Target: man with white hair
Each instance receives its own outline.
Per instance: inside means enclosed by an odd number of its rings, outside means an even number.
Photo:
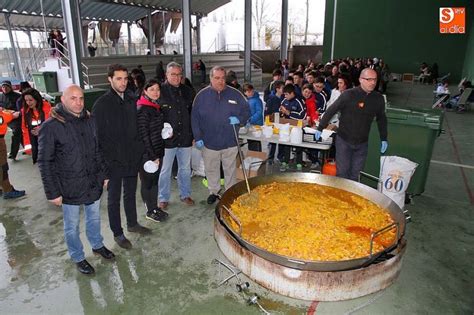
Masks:
[[[164,210],[167,209],[171,195],[170,191],[173,162],[177,157],[178,167],[178,172],[177,177],[180,194],[180,199],[183,204],[190,206],[194,205],[194,201],[191,197],[191,156],[193,141],[193,136],[191,126],[191,112],[194,93],[192,89],[186,85],[181,83],[183,73],[181,65],[175,62],[170,62],[166,68],[166,79],[165,83],[161,85],[161,93],[159,101],[163,115],[164,122],[169,123],[173,129],[172,136],[165,140],[165,154],[163,158],[161,171],[159,179],[159,207]]]
[[[226,70],[220,66],[214,66],[210,72],[210,85],[202,90],[197,94],[193,104],[192,115],[192,128],[197,148],[203,150],[203,157],[210,195],[207,199],[207,204],[212,204],[218,199],[217,195],[220,189],[220,167],[221,161],[224,172],[225,184],[225,189],[229,188],[236,182],[236,170],[237,142],[235,138],[234,132],[238,131],[240,123],[246,124],[250,116],[250,108],[244,95],[236,89],[226,85]]]

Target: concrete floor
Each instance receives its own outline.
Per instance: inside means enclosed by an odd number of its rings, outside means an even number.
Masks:
[[[236,291],[232,279],[228,285],[216,287],[223,276],[212,262],[214,258],[224,259],[213,238],[213,207],[206,204],[207,191],[201,184],[201,178],[193,178],[193,196],[197,202],[194,207],[181,206],[175,192],[169,208],[170,218],[166,223],[155,223],[145,220],[141,201],[137,201],[140,222],[153,229],[153,235],[144,237],[128,234],[134,246],[132,250],[126,251],[116,246],[109,230],[104,197],[102,205],[102,230],[106,245],[118,255],[114,262],[104,261],[92,255],[87,241],[83,238],[87,259],[96,269],[96,276],[90,277],[79,274],[69,259],[63,239],[62,210],[49,204],[45,199],[37,168],[32,165],[29,157],[21,156],[17,162],[10,163],[12,183],[18,188],[27,190],[27,197],[9,202],[0,198],[0,314],[33,313],[56,314],[261,314],[257,306],[248,306],[242,294]],[[258,294],[263,307],[273,314],[298,314],[311,313],[310,306],[319,314],[469,314],[474,313],[474,202],[472,190],[474,186],[473,111],[465,114],[447,113],[444,124],[445,132],[436,141],[425,193],[414,198],[414,204],[407,206],[413,219],[407,229],[408,247],[400,276],[394,284],[385,290],[368,296],[348,301],[312,303],[284,297],[269,291],[242,276],[251,283],[250,292]],[[432,86],[392,83],[388,97],[393,106],[415,106],[428,108],[432,99]],[[461,164],[465,166],[448,165],[443,162]]]

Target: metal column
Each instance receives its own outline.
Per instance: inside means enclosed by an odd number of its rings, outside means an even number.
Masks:
[[[251,60],[252,38],[252,32],[251,28],[252,20],[252,0],[245,0],[244,28],[244,82],[251,82]]]
[[[79,38],[82,33],[76,20],[80,20],[79,12],[77,10],[78,4],[78,0],[61,0],[62,9],[67,41],[68,43],[69,58],[69,62],[71,73],[72,80],[73,84],[79,85],[84,89],[84,84],[82,71],[80,51],[80,44],[81,42]]]
[[[80,6],[79,1],[74,1],[75,10],[77,13],[77,17],[76,21],[80,36],[78,37],[79,41],[77,43],[78,47],[79,45],[81,57],[87,57],[87,43],[84,43],[82,27],[81,16]]]
[[[200,16],[196,16],[196,43],[197,53],[201,53],[201,28],[200,21],[201,23],[201,18]]]
[[[334,0],[334,8],[333,17],[332,34],[331,51],[331,61],[334,60],[334,52],[335,40],[336,24],[337,6],[337,0]]]
[[[127,23],[127,27],[128,41],[128,55],[131,56],[132,54],[132,48],[131,31],[131,23]]]
[[[15,71],[14,72],[15,77],[20,77],[23,82],[25,80],[24,75],[22,70],[21,67],[19,59],[19,52],[17,51],[15,43],[13,38],[13,34],[11,28],[10,20],[9,19],[10,15],[6,13],[4,13],[5,20],[10,40],[10,43],[13,50]]]
[[[182,0],[182,10],[183,32],[183,57],[184,65],[183,63],[184,71],[184,75],[192,81],[192,54],[191,31],[191,27],[190,4],[190,0]]]
[[[30,47],[29,52],[30,50],[30,63],[29,61],[30,67],[30,74],[33,70],[37,71],[38,67],[37,60],[35,54],[35,50],[32,39],[31,32],[32,31],[26,31],[26,33],[28,36]]]
[[[31,33],[31,31],[25,31],[28,37],[29,41],[30,49],[34,49],[32,38]]]
[[[286,59],[288,59],[288,0],[282,0],[282,7],[281,28],[281,35],[280,54],[280,58],[282,61]]]
[[[155,37],[153,28],[152,17],[152,9],[149,9],[148,16],[148,28],[149,32],[148,41],[148,46],[150,53],[150,55],[155,55],[155,52],[156,50],[154,46],[154,37]]]
[[[24,32],[27,34],[29,40],[29,44],[30,48],[29,47],[28,52],[29,60],[26,67],[25,68],[25,79],[27,80],[29,79],[29,75],[32,71],[31,67],[32,68],[36,62],[34,59],[34,48],[31,33],[29,30]],[[29,68],[28,66],[29,64]]]

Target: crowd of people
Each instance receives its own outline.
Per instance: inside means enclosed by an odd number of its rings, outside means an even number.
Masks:
[[[38,164],[47,199],[53,204],[62,207],[64,218],[64,232],[69,255],[81,273],[92,274],[95,270],[86,260],[79,234],[80,208],[84,207],[87,237],[94,253],[106,259],[114,259],[114,254],[104,246],[100,228],[100,198],[105,186],[107,190],[107,206],[109,225],[118,246],[129,250],[133,245],[127,237],[121,222],[121,202],[125,213],[127,233],[151,234],[151,230],[139,224],[137,218],[136,192],[139,177],[141,182],[141,197],[145,205],[144,217],[155,222],[167,221],[167,210],[171,197],[170,183],[176,159],[179,200],[183,206],[194,206],[191,187],[191,152],[193,145],[202,151],[209,194],[206,202],[213,205],[219,197],[223,172],[225,190],[236,183],[237,132],[239,127],[245,125],[262,125],[265,117],[276,113],[283,118],[298,120],[305,125],[317,128],[315,139],[319,139],[322,129],[331,122],[339,125],[336,155],[338,166],[338,176],[353,179],[360,170],[367,154],[367,140],[371,119],[377,118],[382,141],[381,152],[387,149],[386,121],[381,94],[375,91],[380,82],[378,68],[370,65],[383,65],[382,61],[372,61],[368,66],[358,59],[354,64],[345,59],[323,67],[311,63],[286,72],[276,68],[273,72],[273,79],[264,91],[264,105],[253,85],[248,83],[240,86],[235,73],[219,66],[212,67],[209,74],[210,84],[197,93],[183,75],[182,66],[175,62],[157,66],[157,77],[147,80],[141,66],[129,71],[120,64],[109,65],[108,72],[109,90],[96,100],[91,113],[84,109],[84,92],[79,86],[71,85],[64,91],[59,104],[52,108],[35,89],[25,86],[21,94],[13,92],[10,81],[3,82],[0,102],[2,109],[2,133],[7,122],[13,131],[12,141],[20,133],[20,138],[12,142],[11,154],[17,154],[21,142],[31,144],[33,162]],[[3,135],[0,140],[2,171],[2,183],[4,198],[16,198],[25,195],[25,191],[15,190],[8,180],[8,166]],[[286,170],[290,161],[291,146],[280,146],[278,154],[282,171]],[[302,151],[296,150],[297,169],[301,169]],[[272,144],[269,159],[273,159],[277,149]],[[308,152],[313,162],[317,161],[318,153]],[[251,149],[261,150],[260,143],[253,143]],[[356,82],[353,77],[360,70]],[[359,117],[355,123],[352,117]]]
[[[8,173],[8,159],[16,160],[21,145],[25,149],[24,153],[31,152],[33,164],[36,164],[38,157],[38,150],[39,146],[38,141],[40,127],[50,117],[51,106],[41,95],[37,90],[32,88],[28,82],[21,82],[20,87],[21,94],[13,90],[11,81],[6,80],[1,83],[2,92],[0,95],[0,158],[2,190],[0,190],[0,195],[3,194],[3,199],[12,199],[19,198],[25,195],[25,191],[16,189],[10,184]],[[10,150],[8,156],[6,145],[4,138],[7,131],[8,126],[12,131]]]
[[[131,233],[150,234],[151,230],[139,224],[137,218],[136,194],[138,177],[141,181],[141,196],[145,205],[145,217],[155,222],[165,221],[168,216],[167,209],[171,195],[170,183],[174,159],[177,159],[177,175],[180,202],[189,207],[195,204],[191,196],[191,149],[194,144],[202,149],[209,186],[209,196],[206,201],[211,204],[217,200],[220,187],[220,163],[224,165],[225,185],[227,189],[235,183],[235,158],[237,144],[232,132],[238,123],[248,121],[250,112],[247,101],[242,93],[226,84],[226,70],[219,66],[210,70],[210,86],[196,95],[195,90],[183,76],[183,70],[181,64],[170,62],[160,76],[146,81],[144,72],[138,67],[129,72],[123,65],[109,65],[108,78],[111,88],[96,101],[91,113],[84,109],[84,92],[79,86],[71,85],[63,93],[60,103],[53,108],[43,99],[38,91],[26,85],[21,94],[13,91],[11,82],[4,80],[0,96],[1,130],[0,144],[2,172],[2,192],[4,199],[17,198],[25,195],[25,190],[17,190],[10,184],[8,176],[7,150],[4,138],[8,126],[13,130],[12,145],[9,158],[14,160],[21,144],[31,143],[33,163],[38,163],[46,197],[52,204],[62,207],[64,219],[64,232],[69,255],[81,273],[91,274],[96,271],[86,260],[79,234],[80,208],[84,208],[86,224],[86,234],[94,253],[106,259],[113,259],[115,255],[103,244],[100,228],[100,197],[106,186],[109,225],[116,243],[122,248],[129,249],[133,245],[125,235],[121,220],[121,201],[125,212],[127,232]]]
[[[276,68],[272,74],[272,80],[264,90],[265,110],[265,115],[272,115],[276,113],[285,118],[297,120],[302,120],[302,125],[318,128],[317,135],[323,126],[332,129],[338,129],[340,117],[351,118],[339,107],[328,110],[335,105],[349,101],[344,98],[338,102],[341,95],[350,89],[360,91],[368,95],[378,95],[375,102],[376,104],[369,107],[362,107],[352,114],[357,114],[369,109],[368,117],[376,117],[381,129],[382,142],[386,143],[386,117],[379,110],[384,107],[383,99],[379,92],[385,92],[390,78],[390,72],[386,63],[381,59],[358,59],[348,58],[336,60],[325,65],[321,64],[317,65],[309,59],[306,65],[300,64],[294,69],[288,69],[288,63],[277,61]],[[303,169],[302,153],[301,149],[288,146],[280,145],[277,157],[280,163],[280,171],[285,171],[290,168],[289,159],[291,150],[295,151],[295,158],[293,162],[298,170]],[[349,162],[338,157],[336,144],[336,155],[337,165],[341,164],[339,176],[354,179],[353,175],[359,172],[365,161],[366,151],[359,163],[353,167],[353,173],[344,171],[344,165]],[[349,138],[349,134],[343,135],[337,138],[344,138],[352,145],[367,142],[368,132],[367,122],[363,121],[364,130],[359,131],[365,135],[358,139]],[[313,168],[319,166],[318,152],[314,150],[306,150]],[[269,160],[273,161],[276,151],[276,145],[271,143],[269,153]],[[371,74],[369,85],[367,80],[361,78],[364,71]],[[349,127],[351,134],[356,126]],[[346,121],[342,130],[348,125]],[[377,111],[372,110],[375,105]],[[342,145],[342,139],[339,144]]]

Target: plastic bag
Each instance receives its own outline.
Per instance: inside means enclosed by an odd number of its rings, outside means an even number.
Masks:
[[[164,123],[164,126],[161,132],[161,135],[163,139],[167,139],[171,137],[173,134],[173,130],[172,126],[168,123]]]
[[[204,162],[202,156],[202,151],[193,146],[192,148],[191,161],[191,166],[192,170],[195,175],[205,177],[205,169]]]
[[[244,165],[247,172],[248,172],[250,168],[250,171],[258,171],[259,168],[261,164],[262,163],[258,163],[264,161],[260,158],[256,157],[249,156],[251,157],[246,157],[244,160]],[[242,166],[239,167],[242,168]]]
[[[380,178],[382,188],[381,190],[383,194],[389,197],[403,209],[405,204],[405,193],[418,164],[409,160],[408,159],[396,156],[381,156],[380,165],[381,165],[379,178]]]

